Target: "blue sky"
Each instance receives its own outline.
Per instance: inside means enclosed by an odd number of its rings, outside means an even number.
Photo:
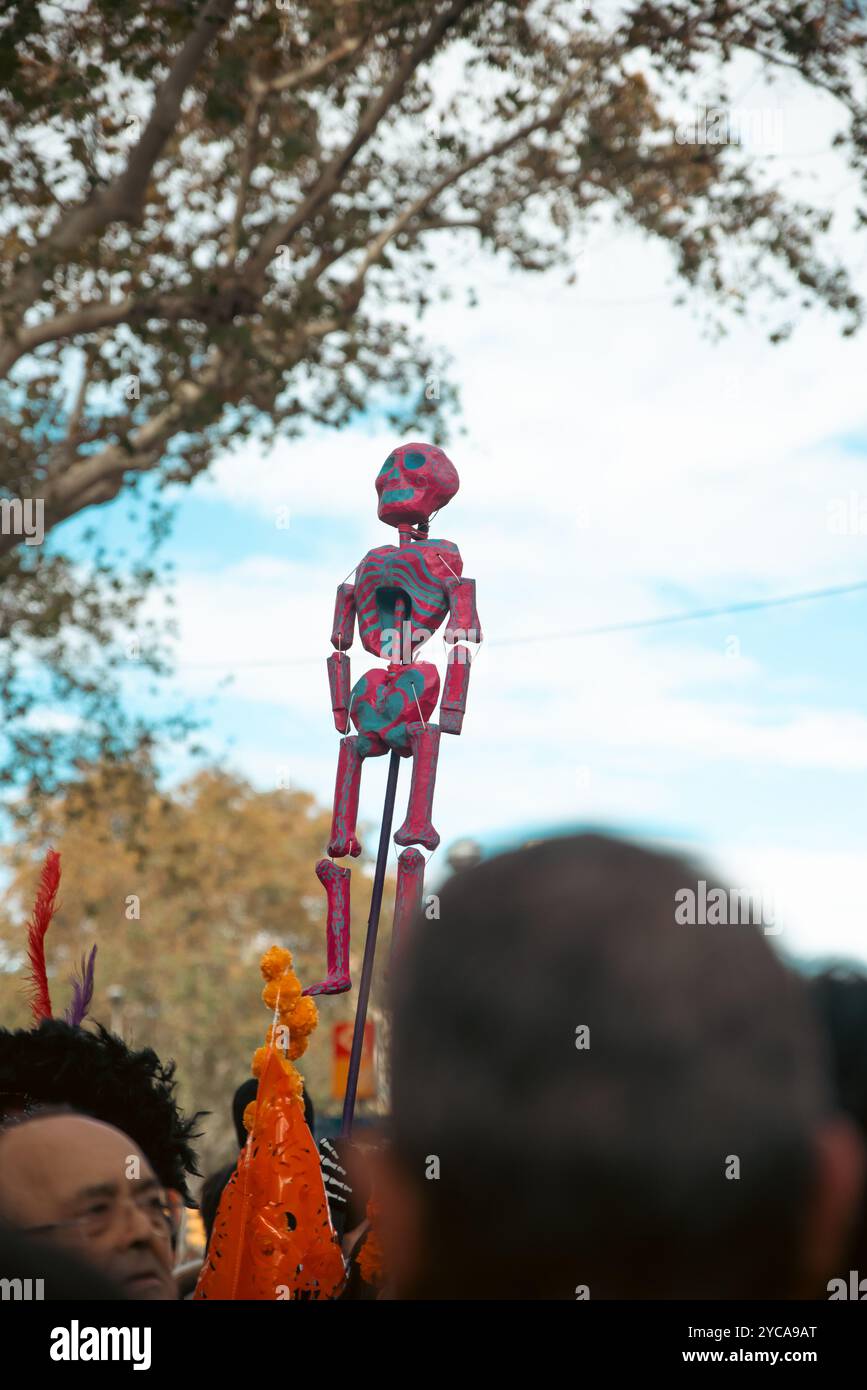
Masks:
[[[634,234],[604,228],[590,234],[571,288],[558,276],[528,280],[446,232],[435,248],[440,270],[459,289],[451,304],[434,307],[424,326],[431,343],[448,347],[463,402],[462,433],[448,449],[461,475],[461,491],[434,523],[436,533],[458,543],[477,590],[485,641],[473,672],[464,734],[443,739],[435,817],[444,841],[430,869],[433,883],[450,841],[470,834],[498,848],[546,828],[592,824],[692,848],[719,864],[736,884],[772,888],[787,926],[781,947],[804,957],[838,953],[867,959],[863,847],[867,810],[867,593],[660,629],[547,642],[517,640],[867,579],[867,400],[864,335],[844,341],[830,315],[812,311],[789,342],[770,348],[760,305],[720,343],[709,342],[692,310],[672,307],[667,256]],[[252,444],[219,460],[211,475],[180,493],[174,532],[163,553],[175,563],[180,638],[173,689],[208,715],[207,744],[263,787],[289,782],[330,802],[337,748],[324,676],[335,588],[369,548],[394,538],[376,519],[374,477],[396,439],[371,418],[338,435],[317,431],[266,456]],[[796,191],[844,211],[839,245],[867,293],[867,243],[846,229],[846,171],[835,154],[811,163],[798,189],[799,151],[820,148],[839,123],[827,103],[796,98],[783,81],[774,91],[784,108],[782,170]],[[385,777],[384,759],[365,770],[361,815],[377,820]],[[123,501],[98,512],[101,532],[119,542],[129,533]],[[90,514],[65,526],[59,538],[74,552]],[[833,518],[854,501],[855,524],[841,534]],[[352,652],[354,677],[371,664],[357,642]],[[133,670],[126,685],[131,702],[140,700],[141,678]],[[750,108],[772,99],[758,85],[750,92]],[[166,775],[182,776],[187,763],[179,752]],[[479,308],[464,308],[470,284],[478,291]]]

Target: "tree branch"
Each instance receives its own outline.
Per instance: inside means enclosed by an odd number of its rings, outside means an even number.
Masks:
[[[751,52],[771,66],[776,66],[794,73],[803,79],[804,73],[797,63],[786,59],[772,50],[750,43],[738,44],[742,51]],[[816,73],[811,73],[809,79],[810,84],[832,96],[837,100],[854,116],[860,115],[858,103],[844,91]]]
[[[75,248],[113,222],[134,220],[138,213],[152,168],[176,126],[183,97],[219,29],[226,23],[234,7],[235,0],[207,0],[197,21],[177,55],[165,80],[157,92],[150,117],[123,170],[104,188],[71,210],[48,236],[32,250],[30,266],[14,283],[11,301],[20,307],[32,304],[51,265],[59,255]]]
[[[294,72],[288,72],[268,82],[254,76],[250,82],[250,90],[256,96],[261,98],[272,93],[282,93],[293,89],[318,76],[333,63],[356,52],[366,42],[370,35],[366,34],[353,38],[344,40],[326,54]]]
[[[280,245],[290,240],[335,193],[343,176],[357,154],[371,138],[388,110],[400,97],[417,69],[435,49],[446,32],[477,0],[453,0],[452,4],[438,16],[412,48],[404,55],[391,79],[365,110],[352,137],[327,165],[300,205],[290,217],[264,235],[257,251],[243,266],[245,278],[252,281],[260,280]]]
[[[74,457],[77,444],[78,431],[80,426],[84,408],[93,360],[96,350],[96,344],[92,344],[85,353],[80,382],[72,408],[63,447],[64,456],[71,462]]]
[[[200,402],[205,394],[219,386],[227,363],[222,351],[215,349],[207,366],[196,381],[182,380],[175,389],[174,398],[164,408],[129,435],[125,442],[108,444],[97,453],[77,460],[62,472],[47,479],[41,493],[44,504],[44,522],[46,531],[88,506],[106,503],[119,494],[128,473],[149,471],[159,461],[166,443],[183,426],[186,413]],[[308,321],[297,328],[291,344],[294,352],[300,352],[305,341],[323,337],[346,325],[352,314]],[[0,533],[0,559],[21,544],[20,536]],[[82,381],[79,394],[82,401],[87,378]]]
[[[222,354],[215,350],[209,363],[196,382],[185,380],[178,384],[174,398],[165,408],[130,434],[125,447],[118,443],[109,444],[98,453],[79,460],[52,482],[45,498],[46,527],[55,525],[87,506],[110,500],[120,492],[126,473],[147,471],[159,457],[166,442],[182,423],[185,412],[198,403],[207,392],[217,384],[224,362]],[[0,555],[12,547],[0,544]],[[0,543],[10,539],[3,536]]]
[[[264,94],[254,89],[245,117],[245,140],[241,163],[239,186],[231,225],[229,231],[227,253],[227,263],[233,266],[237,258],[245,208],[258,145],[259,129]]]
[[[236,313],[251,311],[255,304],[251,293],[234,278],[228,279],[217,292],[167,294],[141,299],[128,296],[121,300],[82,305],[21,331],[15,340],[10,340],[0,347],[0,376],[5,376],[22,355],[48,342],[55,342],[125,323],[133,324],[149,318],[171,321],[188,318],[207,323],[234,317]]]
[[[358,286],[362,284],[371,265],[378,261],[388,243],[403,230],[449,187],[454,185],[468,173],[504,153],[539,129],[552,129],[559,121],[570,103],[581,89],[571,85],[557,97],[546,114],[526,122],[510,134],[456,166],[410,204],[374,238],[367,249],[351,285]],[[476,226],[474,221],[451,225]]]

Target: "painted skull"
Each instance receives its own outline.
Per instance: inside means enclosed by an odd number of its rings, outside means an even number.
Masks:
[[[415,525],[429,520],[433,512],[445,505],[455,494],[460,486],[457,470],[442,450],[433,445],[421,443],[408,443],[393,450],[381,468],[375,484],[379,497],[378,516],[385,523],[395,526],[406,524]]]

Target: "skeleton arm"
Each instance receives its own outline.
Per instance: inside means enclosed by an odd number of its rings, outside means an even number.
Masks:
[[[354,637],[356,611],[355,606],[355,585],[345,583],[338,586],[336,598],[331,644],[336,649],[328,659],[327,664],[333,716],[336,729],[343,735],[348,730],[348,708],[350,693],[350,659],[347,654]]]
[[[447,652],[447,667],[440,710],[440,727],[442,732],[460,734],[467,698],[472,654],[465,642],[481,643],[482,635],[476,605],[476,585],[473,579],[453,577],[444,582],[449,602],[449,616],[444,635]]]

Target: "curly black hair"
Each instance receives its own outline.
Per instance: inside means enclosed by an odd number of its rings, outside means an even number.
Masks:
[[[43,1105],[62,1104],[117,1128],[133,1139],[147,1157],[162,1185],[178,1191],[191,1203],[186,1177],[200,1175],[190,1141],[199,1136],[195,1126],[205,1111],[186,1118],[175,1103],[175,1062],[164,1064],[150,1047],[136,1052],[99,1024],[93,1032],[52,1018],[29,1030],[0,1030],[0,1120]]]

